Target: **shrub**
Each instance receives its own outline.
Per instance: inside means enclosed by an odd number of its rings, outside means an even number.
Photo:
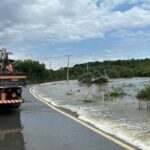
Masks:
[[[114,98],[120,97],[122,97],[126,94],[125,93],[121,88],[114,88],[112,89],[114,90],[110,91],[103,96],[107,97]]]
[[[85,73],[80,76],[78,80],[83,83],[90,83],[92,80],[92,73],[88,72],[90,73]]]
[[[106,77],[100,77],[99,79],[94,81],[93,83],[107,83],[108,82],[108,78]]]
[[[140,99],[150,100],[150,86],[146,86],[145,88],[138,92],[140,93],[137,94],[137,98]]]

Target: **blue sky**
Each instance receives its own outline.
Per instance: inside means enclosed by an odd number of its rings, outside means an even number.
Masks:
[[[150,58],[150,0],[76,0],[72,1],[68,0],[25,0],[27,1],[19,0],[2,0],[0,7],[0,46],[8,48],[11,51],[15,53],[15,55],[10,57],[17,59],[33,59],[45,63],[48,68],[51,61],[52,65],[52,69],[56,69],[66,66],[67,62],[66,54],[72,55],[70,62],[71,66],[78,63],[85,63],[89,61],[96,61],[139,58]]]

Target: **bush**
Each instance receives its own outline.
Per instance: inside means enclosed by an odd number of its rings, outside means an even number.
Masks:
[[[92,79],[92,73],[88,72],[90,73],[85,73],[80,76],[78,80],[83,83],[91,83]]]
[[[108,77],[100,77],[100,78],[94,81],[93,83],[107,83],[108,81]]]
[[[143,90],[139,91],[138,95],[137,93],[137,98],[140,99],[150,100],[150,86],[146,86]]]
[[[82,101],[84,103],[92,103],[96,102],[95,95],[93,95],[89,94],[91,95],[86,95],[79,99],[79,101]]]
[[[126,94],[125,93],[121,88],[114,88],[112,89],[114,90],[110,91],[104,95],[105,97],[112,98],[122,97]]]

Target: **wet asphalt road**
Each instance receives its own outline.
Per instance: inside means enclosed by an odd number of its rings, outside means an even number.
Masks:
[[[29,86],[23,92],[23,96],[27,101],[19,108],[21,109],[5,114],[0,114],[0,150],[123,150],[123,148],[88,129],[74,121],[59,113],[50,108],[41,102],[35,99],[29,92]]]

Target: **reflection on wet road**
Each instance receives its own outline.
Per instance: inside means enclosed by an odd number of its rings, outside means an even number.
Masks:
[[[1,111],[0,116],[0,150],[22,150],[26,149],[24,147],[24,141],[22,133],[22,129],[20,117],[20,112],[18,109],[17,111],[7,112],[9,113],[4,112],[2,113]]]

